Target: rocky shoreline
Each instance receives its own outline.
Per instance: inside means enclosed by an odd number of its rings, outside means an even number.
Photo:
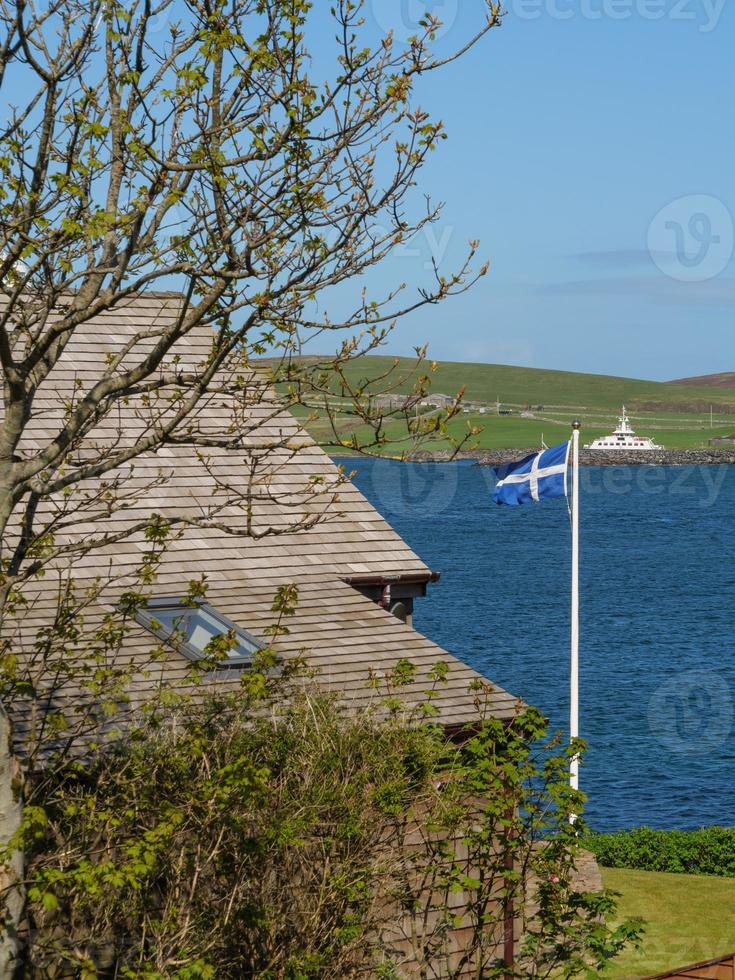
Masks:
[[[580,465],[592,466],[631,465],[682,466],[735,464],[735,447],[728,449],[681,449],[644,451],[604,451],[580,450]],[[410,459],[414,462],[448,462],[451,458],[473,460],[481,465],[495,466],[517,460],[530,453],[529,449],[503,449],[501,450],[478,450],[460,453],[455,457],[448,451],[421,451]]]

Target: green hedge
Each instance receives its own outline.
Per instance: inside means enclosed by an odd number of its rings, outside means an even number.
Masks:
[[[735,877],[735,828],[713,826],[694,831],[656,830],[646,827],[609,834],[591,834],[585,841],[585,846],[596,855],[599,864],[605,867]]]

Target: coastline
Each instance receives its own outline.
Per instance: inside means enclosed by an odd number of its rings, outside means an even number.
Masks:
[[[595,450],[580,449],[580,466],[618,466],[641,465],[666,466],[735,465],[735,446],[727,449],[682,449],[639,451]],[[460,452],[453,456],[450,450],[424,450],[408,457],[403,461],[421,463],[465,460],[473,461],[479,465],[494,466],[505,464],[524,457],[536,451],[526,448],[522,449],[473,450]],[[355,454],[329,453],[331,457],[337,459],[355,458]]]

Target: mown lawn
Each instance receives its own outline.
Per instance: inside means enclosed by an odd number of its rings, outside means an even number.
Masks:
[[[603,975],[607,979],[634,978],[722,956],[735,951],[735,879],[613,869],[602,869],[605,886],[619,893],[619,910],[621,918],[632,917],[646,920],[646,929],[640,951],[631,950],[615,961]]]

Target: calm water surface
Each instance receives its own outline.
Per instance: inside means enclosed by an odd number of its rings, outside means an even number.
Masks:
[[[735,649],[732,608],[735,591],[735,467],[642,467],[585,468],[582,472],[581,552],[581,729],[590,746],[582,774],[583,787],[590,796],[587,814],[592,827],[607,830],[637,825],[688,828],[714,823],[735,824]],[[564,500],[517,508],[496,507],[489,501],[494,481],[492,470],[470,464],[405,464],[381,460],[361,460],[347,465],[357,471],[355,483],[429,566],[443,574],[426,599],[416,601],[415,627],[502,686],[541,708],[559,730],[568,724],[569,520]]]

